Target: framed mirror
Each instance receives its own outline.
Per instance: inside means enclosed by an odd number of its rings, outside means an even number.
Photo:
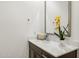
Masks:
[[[54,22],[56,16],[61,16],[61,22],[60,22],[62,26],[66,27],[68,23],[68,29],[67,29],[69,33],[68,37],[72,36],[71,35],[71,1],[45,1],[45,32],[48,33],[54,33],[55,29],[55,26],[53,22]]]

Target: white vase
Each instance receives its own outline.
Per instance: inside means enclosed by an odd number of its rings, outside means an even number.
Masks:
[[[65,47],[64,40],[60,40],[59,45],[61,47]]]

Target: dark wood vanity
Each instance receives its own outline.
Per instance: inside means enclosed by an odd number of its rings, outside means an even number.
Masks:
[[[76,58],[77,56],[77,50],[72,51],[66,54],[61,55],[61,56],[56,57],[47,52],[34,44],[33,43],[29,41],[29,58]],[[47,46],[47,48],[48,48],[48,47]]]

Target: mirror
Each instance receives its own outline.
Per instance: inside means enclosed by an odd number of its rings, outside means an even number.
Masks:
[[[68,37],[72,36],[71,35],[71,1],[45,1],[45,32],[48,33],[54,33],[55,29],[55,26],[53,22],[55,21],[55,17],[57,16],[61,16],[61,22],[60,22],[62,26],[66,27],[68,23],[68,26],[69,24],[67,31],[68,29],[69,34]]]

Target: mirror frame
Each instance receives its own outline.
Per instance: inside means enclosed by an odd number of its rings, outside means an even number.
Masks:
[[[67,35],[67,37],[71,37],[71,1],[68,1],[68,26],[69,24],[68,29],[69,35]],[[47,9],[46,5],[46,1],[44,1],[44,21],[45,27],[44,25],[45,29],[44,27],[45,30],[44,30],[46,34],[46,7]],[[50,32],[49,34],[51,34]]]

